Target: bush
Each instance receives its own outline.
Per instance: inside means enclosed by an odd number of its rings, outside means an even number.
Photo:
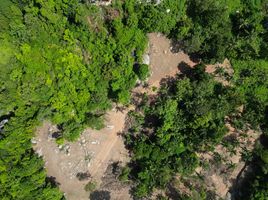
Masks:
[[[90,182],[87,183],[84,188],[85,190],[85,191],[89,192],[93,192],[96,188],[96,183],[90,181]]]
[[[122,170],[122,171],[119,177],[119,180],[124,182],[128,181],[128,177],[130,173],[130,168],[128,167],[124,167]]]
[[[145,64],[140,64],[142,65],[138,65],[136,68],[138,69],[134,69],[135,71],[135,72],[140,80],[145,81],[146,79],[149,75],[149,66]]]
[[[62,137],[60,137],[56,139],[56,143],[59,145],[63,145],[64,143],[64,138]]]

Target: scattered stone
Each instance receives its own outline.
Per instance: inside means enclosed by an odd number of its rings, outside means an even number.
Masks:
[[[110,129],[114,129],[114,125],[107,125],[106,128]]]
[[[52,134],[48,134],[48,141],[51,141],[53,139]]]
[[[37,144],[37,142],[33,137],[31,140],[32,145],[33,144]]]
[[[38,149],[36,152],[38,155],[40,158],[43,154],[42,153],[42,148]]]
[[[5,119],[1,121],[0,124],[0,128],[1,130],[8,121],[8,119]]]

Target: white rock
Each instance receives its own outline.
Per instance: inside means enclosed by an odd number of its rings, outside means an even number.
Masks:
[[[150,58],[148,54],[144,54],[143,57],[143,59],[142,63],[148,65],[150,64]]]
[[[167,9],[166,12],[169,13],[170,11],[170,9]]]
[[[32,145],[33,144],[37,144],[37,142],[33,137],[31,140]]]
[[[42,148],[38,150],[37,149],[37,153],[40,158],[43,154],[42,153]]]

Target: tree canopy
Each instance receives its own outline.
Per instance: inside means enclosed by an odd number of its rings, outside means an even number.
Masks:
[[[268,71],[267,56],[268,29],[267,0],[163,0],[158,4],[154,1],[116,0],[109,6],[96,6],[86,0],[81,1],[71,0],[2,0],[0,6],[0,154],[0,199],[64,199],[63,195],[46,177],[42,159],[35,154],[31,146],[31,141],[36,127],[46,119],[58,125],[62,132],[64,140],[75,141],[85,127],[101,128],[102,117],[114,101],[126,105],[130,103],[131,91],[138,79],[145,81],[149,73],[148,65],[142,64],[142,57],[147,45],[147,32],[161,32],[171,38],[174,44],[180,44],[181,49],[197,59],[199,63],[191,73],[191,76],[179,77],[163,86],[160,90],[156,101],[144,107],[140,113],[134,113],[135,123],[127,137],[127,143],[133,155],[132,162],[136,167],[131,170],[131,178],[137,181],[136,196],[148,195],[155,187],[165,187],[175,173],[187,174],[192,172],[198,164],[196,153],[212,149],[226,133],[225,117],[234,114],[240,105],[244,106],[241,116],[236,122],[260,130],[267,135],[268,125]],[[215,81],[212,76],[204,72],[204,66],[201,61],[208,63],[221,62],[224,58],[229,58],[235,71],[231,86],[225,86]],[[266,146],[262,145],[261,150],[255,154],[261,161],[261,169],[252,183],[250,199],[266,199],[267,187],[261,187],[267,179],[267,157]],[[8,122],[1,126],[4,119]]]

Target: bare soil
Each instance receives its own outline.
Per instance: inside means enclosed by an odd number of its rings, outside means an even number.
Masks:
[[[171,41],[167,39],[167,38],[160,34],[155,33],[151,33],[150,35],[149,33],[149,49],[150,63],[151,75],[148,81],[149,85],[152,86],[159,87],[160,80],[168,76],[173,76],[177,73],[179,72],[179,64],[183,62],[188,64],[191,67],[195,65],[195,63],[191,61],[188,55],[181,51],[177,53],[173,53],[172,50]]]
[[[42,127],[38,128],[37,133],[38,133],[36,139],[37,143],[33,148],[43,157],[48,176],[55,177],[61,190],[65,193],[66,198],[69,200],[80,200],[89,199],[89,193],[84,190],[84,186],[90,181],[95,182],[100,186],[102,177],[105,172],[108,165],[115,161],[120,161],[125,164],[128,160],[128,153],[124,147],[123,140],[116,134],[124,128],[124,121],[127,111],[119,112],[112,110],[107,113],[106,118],[106,128],[99,131],[90,129],[85,130],[78,141],[70,143],[68,142],[64,144],[63,148],[59,148],[54,139],[51,139],[51,133],[54,132],[52,123],[44,122]],[[80,182],[76,176],[78,172],[82,173],[89,172],[91,176],[90,180],[81,181]],[[113,194],[112,193],[113,199],[121,199],[121,192]],[[124,189],[124,193],[128,194]],[[129,199],[124,197],[123,199]]]

